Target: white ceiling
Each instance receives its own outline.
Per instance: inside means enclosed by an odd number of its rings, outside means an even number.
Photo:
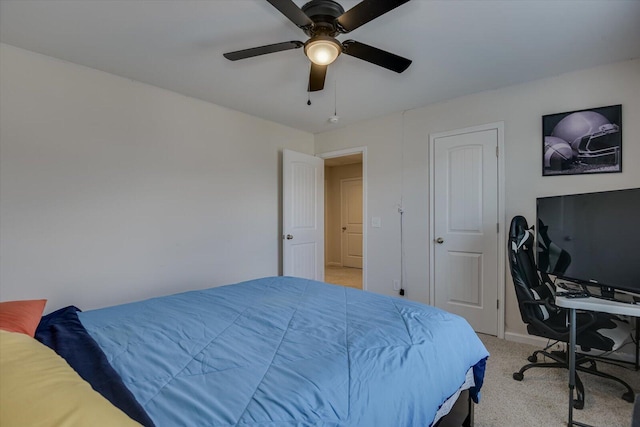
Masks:
[[[444,1],[413,0],[346,35],[340,36],[339,40],[353,39],[411,59],[414,63],[402,74],[398,74],[346,55],[341,56],[328,69],[325,90],[311,94],[312,106],[307,106],[308,61],[301,48],[233,62],[222,57],[225,52],[292,40],[306,41],[306,35],[265,0],[0,0],[0,41],[5,43],[157,86],[309,132],[317,133],[352,123],[465,95],[608,63],[640,57],[640,0],[613,0],[569,1],[564,0]],[[336,107],[340,121],[337,125],[327,122]],[[341,0],[346,11],[357,4],[358,0]],[[306,1],[294,0],[301,7]]]

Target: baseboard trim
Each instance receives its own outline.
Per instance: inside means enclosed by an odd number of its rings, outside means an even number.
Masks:
[[[531,345],[539,347],[546,347],[548,340],[541,337],[510,332],[505,332],[505,340],[510,341]]]

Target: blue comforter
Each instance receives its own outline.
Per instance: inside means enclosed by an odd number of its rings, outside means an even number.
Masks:
[[[102,349],[123,381],[157,426],[222,426],[235,425],[258,426],[430,426],[441,403],[461,386],[470,367],[474,367],[476,385],[470,392],[476,398],[482,382],[487,351],[466,321],[460,317],[423,304],[308,280],[286,277],[272,277],[198,291],[189,292],[108,308],[78,313],[81,322]]]

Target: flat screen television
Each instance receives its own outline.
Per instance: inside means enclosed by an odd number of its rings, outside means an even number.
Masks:
[[[539,270],[557,277],[581,284],[599,285],[603,295],[612,296],[616,289],[640,295],[640,188],[621,190],[537,198],[537,262]]]

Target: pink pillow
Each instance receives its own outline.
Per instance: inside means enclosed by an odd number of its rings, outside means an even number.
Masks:
[[[34,337],[36,329],[40,321],[47,299],[41,299],[39,300],[28,300],[0,302],[0,329],[12,332],[19,332]]]

